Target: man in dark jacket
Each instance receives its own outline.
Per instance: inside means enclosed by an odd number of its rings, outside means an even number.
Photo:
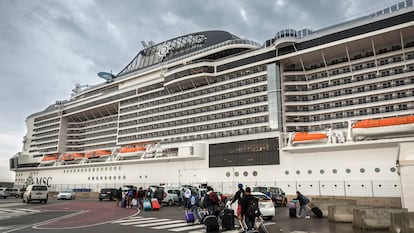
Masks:
[[[250,187],[246,187],[245,194],[241,200],[241,213],[244,218],[247,227],[247,231],[251,230],[253,229],[256,217],[258,217],[262,214],[260,214],[258,199],[251,194],[251,189]]]
[[[241,211],[241,202],[242,198],[245,194],[245,192],[243,188],[243,184],[239,183],[238,186],[239,189],[234,195],[231,202],[231,205],[237,201],[238,204],[237,209],[237,213],[236,213],[239,220],[242,220]]]

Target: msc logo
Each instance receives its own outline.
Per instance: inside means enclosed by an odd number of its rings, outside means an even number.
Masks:
[[[49,186],[52,180],[52,177],[37,177],[35,178],[31,176],[29,176],[26,180],[26,186],[33,184],[40,184]]]

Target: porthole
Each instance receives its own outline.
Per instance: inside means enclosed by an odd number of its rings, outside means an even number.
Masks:
[[[111,176],[107,177],[109,178],[110,181],[112,177]]]
[[[113,176],[113,179],[116,180],[116,176]]]
[[[390,171],[394,173],[395,171],[396,173],[396,168],[395,167],[391,167],[390,170]]]
[[[126,178],[126,176],[123,176],[124,181]]]
[[[379,183],[378,187],[382,187],[381,183],[380,185]]]
[[[112,167],[109,167],[109,171],[112,171]]]
[[[107,180],[107,176],[105,176],[104,179]]]
[[[147,174],[146,176],[145,174],[145,179],[148,178]]]
[[[230,177],[231,173],[230,172],[226,172],[226,177]],[[141,176],[140,177],[141,179]]]
[[[337,169],[333,169],[332,172],[333,174],[337,174]]]
[[[109,168],[105,167],[105,171],[107,171],[107,169]]]
[[[121,166],[120,167],[119,165],[118,170],[121,170]]]
[[[102,166],[100,170],[103,171],[103,170]]]
[[[90,180],[90,177],[88,177],[88,180]]]
[[[375,172],[379,173],[380,172],[380,168],[375,168]]]
[[[63,170],[63,173],[66,173],[66,170]]]
[[[346,173],[351,173],[351,169],[346,169]]]
[[[119,181],[121,178],[121,176],[118,176]]]
[[[365,169],[363,168],[361,168],[360,171],[361,173],[365,173]]]
[[[118,170],[117,169],[117,167],[114,167],[114,171]]]
[[[248,176],[248,172],[246,171],[244,171],[243,174],[246,178]]]
[[[287,175],[289,175],[289,171],[286,170],[285,173]]]
[[[239,172],[236,171],[234,174],[237,178],[239,176]]]
[[[346,186],[351,187],[351,185],[349,184]]]
[[[93,168],[92,170],[94,173],[95,169],[95,168]]]
[[[92,180],[94,180],[94,177],[92,177]]]
[[[101,175],[100,180],[103,180],[103,177]]]
[[[257,176],[258,174],[258,172],[257,171],[253,171],[252,175],[253,173],[253,176]]]
[[[296,173],[298,176],[300,174],[300,170],[297,170]]]
[[[325,172],[322,168],[320,171],[320,174],[324,174]]]
[[[309,175],[312,174],[312,170],[308,170],[307,172]]]

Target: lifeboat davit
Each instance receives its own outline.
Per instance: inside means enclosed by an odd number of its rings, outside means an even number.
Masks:
[[[67,153],[63,155],[61,159],[65,164],[74,163],[78,163],[85,158],[85,154],[83,153]]]
[[[326,133],[312,133],[302,132],[298,132],[294,134],[293,140],[293,144],[308,143],[316,143],[327,142],[328,137]]]
[[[59,154],[45,154],[43,158],[40,163],[44,165],[49,165],[54,163],[58,160],[59,156]]]
[[[86,158],[91,159],[107,159],[112,153],[112,151],[108,150],[95,150],[93,151],[88,151],[86,154]]]
[[[123,147],[119,150],[118,154],[120,158],[138,157],[141,157],[144,153],[146,151],[146,147],[144,146],[129,146],[127,147]]]
[[[380,119],[368,119],[360,121],[356,123],[352,126],[352,136],[368,137],[383,136],[403,134],[407,134],[414,133],[414,116],[404,116],[402,117],[396,117]]]

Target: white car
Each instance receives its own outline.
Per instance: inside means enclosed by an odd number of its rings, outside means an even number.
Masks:
[[[251,194],[257,198],[258,198],[259,202],[259,209],[262,215],[263,219],[271,220],[275,215],[275,209],[274,204],[270,197],[260,192],[252,192]],[[233,209],[234,210],[234,214],[237,215],[237,202],[236,202],[231,205],[231,209]],[[231,201],[230,199],[226,204],[227,208],[229,208]]]
[[[59,192],[57,196],[57,200],[65,199],[72,200],[76,198],[76,193],[71,190],[67,190]]]
[[[0,187],[0,198],[6,198],[10,196],[10,194],[8,190],[8,188],[4,187]]]
[[[23,203],[27,202],[28,203],[29,203],[34,200],[36,200],[42,202],[47,203],[48,199],[48,186],[44,185],[29,185],[26,189],[23,195]]]

